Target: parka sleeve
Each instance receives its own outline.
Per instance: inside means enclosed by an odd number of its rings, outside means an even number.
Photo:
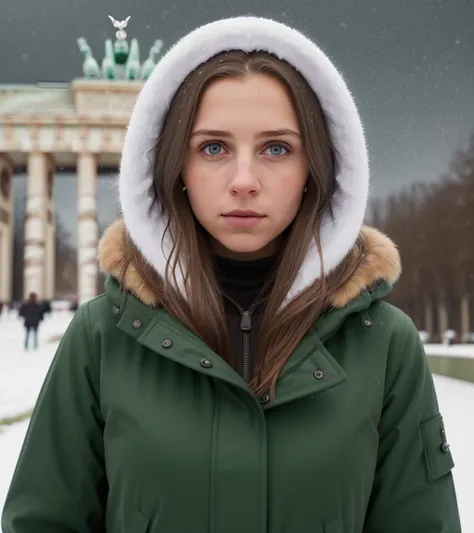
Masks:
[[[401,333],[394,336],[387,366],[385,397],[379,428],[379,445],[377,467],[363,533],[461,533],[461,528],[453,479],[451,471],[454,465],[438,404],[432,377],[422,343],[413,323],[407,316]]]
[[[58,348],[43,385],[34,410],[4,506],[2,517],[3,533],[97,533],[105,531],[104,516],[107,487],[104,463],[103,434],[103,423],[99,401],[100,355],[91,342],[90,328],[87,322],[88,310],[87,304],[76,312]]]

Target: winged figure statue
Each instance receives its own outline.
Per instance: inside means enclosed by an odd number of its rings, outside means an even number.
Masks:
[[[124,31],[127,26],[129,20],[130,20],[131,16],[129,16],[125,19],[121,21],[119,21],[115,19],[111,16],[109,14],[109,17],[112,22],[114,27],[118,29],[117,33],[116,31],[116,36],[118,40],[125,40],[127,36],[126,32]]]

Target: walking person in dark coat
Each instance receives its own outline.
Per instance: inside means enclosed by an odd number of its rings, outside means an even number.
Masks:
[[[21,306],[19,315],[24,318],[25,334],[25,349],[29,349],[29,343],[30,333],[33,332],[35,350],[38,348],[38,330],[40,322],[43,320],[44,314],[44,310],[43,305],[38,302],[36,293],[30,293],[28,300]]]

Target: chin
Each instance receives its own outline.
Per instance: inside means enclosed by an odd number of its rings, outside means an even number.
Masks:
[[[232,257],[237,259],[240,258],[249,260],[261,258],[275,253],[276,249],[276,244],[275,239],[266,239],[256,238],[250,235],[244,235],[238,236],[236,235],[231,238],[217,240],[216,245],[216,252],[226,256]]]

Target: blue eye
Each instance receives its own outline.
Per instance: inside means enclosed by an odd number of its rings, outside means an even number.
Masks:
[[[267,149],[272,156],[280,156],[288,154],[288,150],[284,145],[280,144],[273,144]]]
[[[203,147],[204,152],[206,155],[215,156],[220,155],[222,147],[220,144],[216,143],[210,143]]]

